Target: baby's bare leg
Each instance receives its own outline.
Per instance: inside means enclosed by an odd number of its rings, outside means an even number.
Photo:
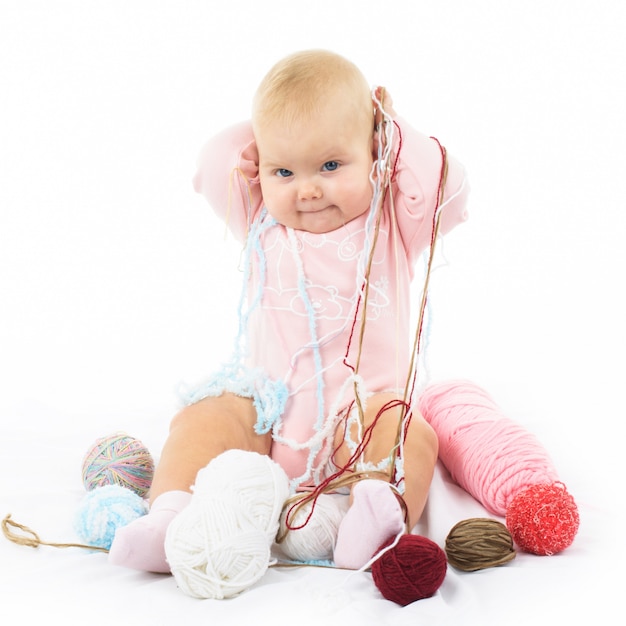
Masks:
[[[237,396],[233,394],[225,394],[218,397],[210,397],[184,408],[172,421],[168,438],[164,446],[160,460],[156,469],[150,493],[151,503],[163,493],[175,490],[190,491],[198,471],[204,467],[214,458],[224,451],[231,449],[240,449],[269,455],[271,443],[271,435],[257,435],[254,430],[257,415],[251,399]]]
[[[340,527],[335,554],[337,564],[344,567],[359,568],[371,558],[382,543],[398,534],[404,525],[403,513],[392,490],[380,481],[389,481],[389,475],[375,474],[371,479],[356,484],[352,491],[352,505]],[[416,524],[425,506],[437,459],[438,445],[436,434],[418,413],[413,415],[404,442],[404,499],[407,509],[407,524],[410,529]],[[366,428],[376,421],[371,439],[361,460],[377,465],[382,459],[387,458],[396,443],[401,409],[397,407],[383,410],[386,404],[395,399],[395,395],[383,393],[369,397],[363,423]],[[339,464],[347,463],[350,452],[343,443],[336,458]]]
[[[165,535],[170,522],[188,503],[191,497],[190,491],[198,472],[214,458],[228,449],[239,449],[266,454],[270,453],[271,435],[256,435],[254,428],[257,417],[252,400],[228,394],[217,397],[206,398],[183,409],[172,421],[169,435],[156,470],[150,493],[151,508],[149,513],[117,531],[109,553],[109,561],[114,564],[141,570],[169,573],[164,547]]]

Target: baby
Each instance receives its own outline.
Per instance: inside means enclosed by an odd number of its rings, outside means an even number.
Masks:
[[[390,97],[380,87],[372,90],[355,64],[329,51],[313,50],[293,54],[277,63],[261,82],[253,101],[252,120],[228,129],[209,142],[201,154],[194,183],[244,246],[244,290],[239,311],[239,330],[232,359],[193,395],[191,403],[174,417],[152,484],[150,513],[117,532],[109,556],[111,562],[141,570],[169,572],[163,544],[168,523],[188,505],[196,474],[220,453],[234,448],[268,455],[286,471],[293,491],[313,489],[331,476],[349,473],[362,478],[351,487],[350,506],[340,525],[332,556],[337,567],[363,568],[383,543],[415,526],[425,505],[438,453],[437,437],[404,393],[411,373],[410,286],[418,256],[431,245],[438,219],[440,235],[464,220],[468,189],[462,167],[433,140],[416,131],[394,113]]]

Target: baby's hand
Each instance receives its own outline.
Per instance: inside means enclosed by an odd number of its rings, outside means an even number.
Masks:
[[[375,111],[375,122],[376,128],[381,123],[383,116],[379,105],[376,100],[382,105],[382,110],[393,119],[396,117],[396,113],[393,107],[393,102],[391,97],[384,87],[378,86],[375,90],[375,99],[373,99]]]

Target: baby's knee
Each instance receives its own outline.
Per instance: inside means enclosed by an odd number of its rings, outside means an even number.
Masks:
[[[181,431],[193,432],[211,437],[216,444],[221,442],[224,449],[236,448],[268,455],[271,447],[271,434],[258,434],[255,430],[257,415],[252,399],[226,393],[216,397],[208,397],[185,407],[172,418],[170,425],[170,433]]]
[[[439,446],[437,434],[430,424],[420,414],[416,412],[412,417],[410,422],[406,431],[406,440],[420,449],[420,455],[428,455],[432,458],[433,464],[437,461]]]

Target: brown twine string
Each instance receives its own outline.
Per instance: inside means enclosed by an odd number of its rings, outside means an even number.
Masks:
[[[486,518],[471,518],[457,523],[451,530],[446,539],[445,548],[448,561],[453,567],[463,571],[474,571],[505,564],[515,558],[516,554],[511,536],[505,525],[495,520]]]
[[[59,543],[47,542],[40,539],[36,532],[29,528],[12,520],[9,513],[2,521],[2,528],[5,538],[14,543],[25,546],[36,548],[42,545],[58,548],[74,547],[105,552],[109,551],[105,548],[76,543]],[[18,534],[12,532],[9,527],[17,529],[24,534]]]
[[[361,323],[359,331],[358,348],[354,369],[354,373],[358,375],[360,365],[365,334],[365,329],[367,318],[367,309],[369,301],[370,282],[369,279],[373,262],[380,231],[380,224],[382,219],[384,202],[387,193],[393,202],[393,197],[391,185],[391,173],[389,167],[389,162],[387,161],[384,169],[383,178],[379,179],[382,188],[376,208],[376,217],[373,240],[370,249],[366,266],[364,290],[362,304]],[[364,428],[365,421],[363,405],[356,380],[354,383],[355,401],[359,415],[361,427]],[[383,87],[380,96],[381,110],[384,105],[385,90]],[[380,143],[384,148],[385,142],[385,134],[380,131],[379,136]]]
[[[424,319],[430,281],[434,261],[436,244],[439,234],[441,215],[439,208],[443,202],[448,173],[448,163],[447,152],[444,147],[440,146],[442,155],[442,173],[439,185],[435,219],[427,265],[422,291],[416,328],[407,379],[405,385],[403,400],[403,404],[396,437],[396,443],[391,455],[391,467],[394,467],[398,456],[402,434],[402,430],[408,407],[408,400],[413,390],[412,381],[415,377],[417,356],[419,352],[421,335]]]
[[[441,177],[439,183],[436,208],[436,215],[431,240],[431,244],[420,304],[416,331],[409,369],[403,396],[403,406],[399,417],[395,444],[390,453],[391,471],[392,476],[401,443],[403,425],[408,409],[408,398],[412,390],[411,382],[414,374],[416,358],[419,351],[421,332],[424,319],[427,297],[435,252],[435,247],[439,232],[441,214],[438,210],[443,202],[448,173],[448,163],[447,152],[444,147],[440,146],[442,157]],[[391,183],[391,172],[387,163],[385,176],[382,182],[384,191],[380,195],[374,232],[374,237],[369,255],[365,274],[366,278],[363,299],[360,330],[359,334],[358,347],[354,372],[358,373],[361,359],[364,340],[369,294],[369,279],[380,228],[384,198],[389,195],[391,216],[395,219],[395,207]],[[364,429],[364,412],[356,380],[354,384],[355,394],[355,400],[361,425]],[[382,107],[384,101],[385,91],[383,88],[380,99]],[[379,141],[384,141],[384,134],[380,134]]]

